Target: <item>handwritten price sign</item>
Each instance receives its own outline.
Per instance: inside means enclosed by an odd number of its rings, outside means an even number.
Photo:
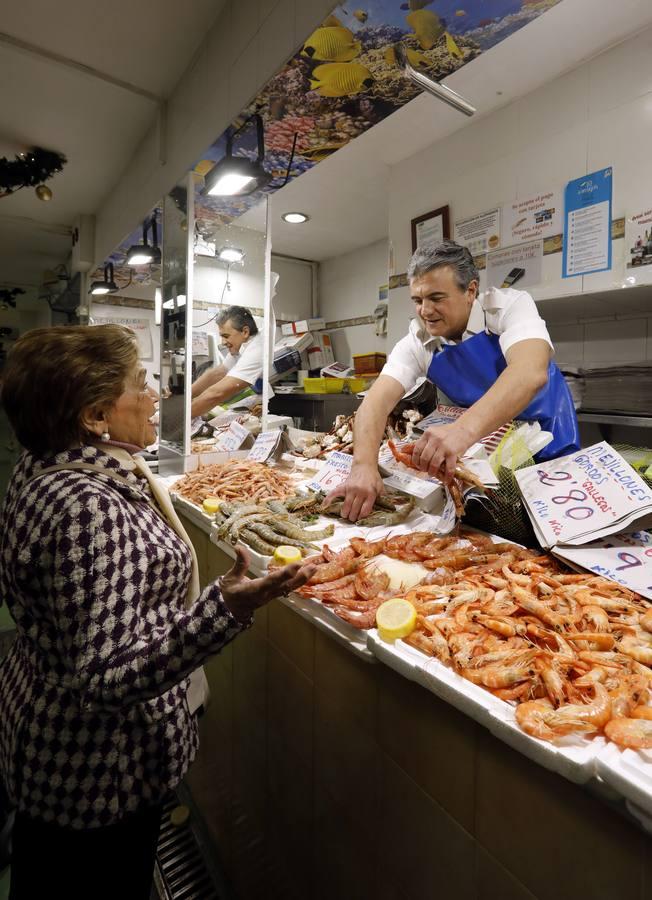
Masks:
[[[253,447],[246,458],[251,461],[263,462],[270,458],[276,450],[281,439],[281,432],[277,430],[273,431],[261,432],[257,437]]]
[[[578,567],[590,571],[623,585],[647,598],[652,600],[652,532],[640,531],[629,534],[620,534],[614,537],[599,540],[578,548],[556,548],[554,554]]]
[[[236,421],[230,423],[230,427],[218,437],[216,444],[216,449],[220,451],[226,451],[230,452],[240,449],[243,445],[250,437],[250,432]]]
[[[535,529],[546,547],[564,543],[583,544],[624,529],[633,522],[639,520],[645,525],[652,510],[652,491],[622,457],[604,441],[577,453],[517,472],[516,476]]]
[[[348,477],[351,471],[353,460],[352,455],[334,451],[329,456],[313,481],[308,486],[313,490],[327,493],[342,484]]]

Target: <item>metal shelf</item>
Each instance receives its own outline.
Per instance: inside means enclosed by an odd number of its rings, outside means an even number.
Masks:
[[[652,417],[648,416],[643,416],[623,414],[605,413],[577,412],[577,421],[590,423],[612,425],[617,425],[648,428],[652,427]]]

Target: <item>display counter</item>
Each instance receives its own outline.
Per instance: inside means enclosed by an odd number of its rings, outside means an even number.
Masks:
[[[397,670],[357,652],[296,598],[271,603],[256,614],[254,626],[205,665],[213,697],[201,721],[201,748],[187,779],[193,803],[240,898],[369,898],[419,900],[424,897],[526,900],[575,896],[635,900],[652,897],[652,839],[628,813],[624,798],[593,771],[582,786],[532,761],[493,733],[489,722],[478,722]],[[225,572],[232,562],[226,550],[211,543],[206,525],[183,519],[197,550],[203,584]]]

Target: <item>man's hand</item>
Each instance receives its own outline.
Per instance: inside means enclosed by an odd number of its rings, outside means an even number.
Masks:
[[[412,456],[412,464],[419,470],[428,472],[429,475],[437,477],[448,483],[453,477],[459,458],[474,441],[461,425],[457,422],[449,425],[429,427],[415,445]]]
[[[222,597],[231,614],[241,623],[246,623],[257,609],[263,606],[276,597],[285,596],[307,582],[317,569],[314,565],[293,564],[280,568],[261,578],[251,579],[246,575],[249,564],[249,554],[238,546],[236,560],[233,566],[220,580]]]
[[[373,508],[376,497],[383,491],[384,486],[376,465],[357,464],[354,462],[350,475],[345,482],[326,496],[323,506],[327,507],[334,499],[340,497],[344,498],[341,514],[341,518],[354,522],[369,515]]]

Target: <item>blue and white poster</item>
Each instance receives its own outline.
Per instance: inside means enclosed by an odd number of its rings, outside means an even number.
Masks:
[[[569,182],[565,190],[565,231],[563,249],[563,274],[565,278],[609,270],[612,263],[611,230],[612,206],[612,168],[608,167]]]

